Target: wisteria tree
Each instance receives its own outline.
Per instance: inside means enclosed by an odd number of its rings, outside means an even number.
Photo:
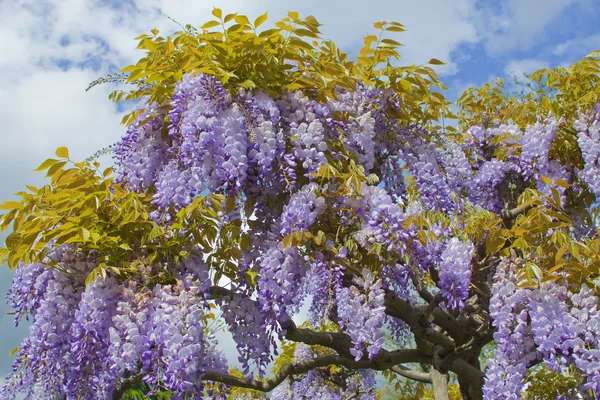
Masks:
[[[259,16],[252,25],[246,16],[213,11],[215,19],[198,28],[190,26],[165,39],[155,30],[136,39],[146,55],[137,63],[93,84],[122,79],[134,89],[112,93],[113,101],[137,100],[137,109],[123,118],[128,130],[111,150],[116,167],[102,170],[97,160],[72,161],[65,146],[39,167],[49,177],[48,185],[19,193],[20,200],[3,203],[2,229],[12,228],[1,254],[15,274],[8,297],[17,323],[30,319],[30,334],[16,350],[14,370],[0,392],[2,400],[24,393],[28,399],[216,398],[271,399],[376,399],[386,395],[378,388],[385,379],[408,399],[427,389],[437,399],[594,398],[600,391],[600,328],[599,293],[600,241],[596,228],[600,179],[599,53],[593,53],[571,67],[537,71],[532,78],[539,88],[515,99],[503,93],[501,80],[464,93],[454,114],[441,92],[445,87],[428,65],[397,66],[399,43],[385,36],[405,30],[400,23],[377,22],[378,36],[368,35],[356,60],[350,60],[333,42],[321,39],[317,20],[292,12],[272,29],[257,31],[268,16]],[[224,327],[236,343],[240,369],[227,360],[214,334]],[[455,119],[456,127],[441,123]]]

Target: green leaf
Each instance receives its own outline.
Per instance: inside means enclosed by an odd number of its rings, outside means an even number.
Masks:
[[[264,14],[256,18],[254,22],[254,27],[256,28],[263,24],[267,19],[268,17],[268,12],[265,12]]]
[[[214,7],[211,14],[220,19],[222,19],[222,13],[221,9]]]
[[[59,161],[55,159],[47,159],[37,168],[33,171],[41,171],[47,169]]]
[[[68,159],[69,157],[69,155],[68,148],[63,146],[58,148],[57,149],[55,153],[57,157],[62,158]]]
[[[225,210],[226,214],[228,214],[232,212],[235,206],[236,198],[234,197],[228,197],[226,201],[226,205]]]
[[[82,240],[84,243],[90,240],[90,235],[91,237],[89,230],[83,227],[82,226],[79,230],[79,235]]]
[[[49,168],[47,173],[46,176],[47,177],[53,176],[58,170],[62,169],[63,166],[66,165],[67,162],[65,161],[61,161],[56,163]]]
[[[447,64],[435,58],[433,58],[428,61],[428,64],[437,65],[444,65]]]
[[[20,349],[20,347],[16,347],[10,351],[9,354],[11,356],[16,354]]]
[[[391,39],[382,39],[381,42],[389,45],[398,46],[402,46],[402,44],[398,42]]]
[[[100,268],[101,267],[96,267],[90,272],[86,278],[85,283],[86,287],[87,286],[94,282],[98,277],[98,268]]]
[[[503,248],[507,238],[502,237],[498,231],[491,231],[486,240],[486,250],[487,254],[494,254]]]
[[[224,22],[226,23],[230,21],[236,17],[237,13],[232,13],[234,14],[229,14],[225,16]]]
[[[21,209],[23,206],[23,204],[19,202],[15,201],[10,201],[0,204],[0,209],[2,210],[6,210]]]
[[[201,26],[200,29],[205,30],[206,30],[213,27],[219,26],[222,24],[218,21],[213,21],[215,20],[211,21],[210,21]]]
[[[238,15],[234,17],[235,22],[241,25],[250,25],[250,23],[247,17],[243,15]]]
[[[407,31],[403,28],[396,26],[390,26],[385,29],[386,31],[397,32],[404,32]]]

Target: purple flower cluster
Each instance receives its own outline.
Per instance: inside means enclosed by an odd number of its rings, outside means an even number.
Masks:
[[[390,251],[395,251],[403,255],[406,248],[406,242],[410,235],[402,225],[406,217],[398,205],[387,192],[385,189],[375,186],[371,186],[362,184],[360,194],[363,197],[358,202],[353,199],[346,199],[348,205],[356,209],[357,215],[361,216],[363,220],[362,228],[354,235],[360,244],[368,249],[375,244],[383,245],[385,250]]]
[[[97,265],[93,256],[75,252],[67,246],[48,250],[48,261],[57,262],[60,268],[46,268],[45,263],[32,265],[21,264],[11,292],[13,296],[27,288],[32,288],[32,296],[14,304],[21,312],[30,314],[33,318],[29,337],[22,342],[11,374],[0,392],[2,399],[11,399],[22,391],[32,398],[51,398],[55,395],[73,399],[110,399],[114,390],[125,374],[143,373],[145,381],[154,385],[160,385],[174,392],[174,398],[182,399],[188,396],[201,396],[207,393],[202,378],[205,371],[228,371],[224,356],[215,349],[214,339],[206,329],[204,316],[208,307],[204,294],[207,289],[207,270],[194,272],[171,286],[156,285],[152,292],[133,282],[118,284],[112,276],[104,280],[99,278],[86,286],[84,279]],[[183,270],[193,271],[192,266],[186,265]]]
[[[49,249],[48,259],[59,263],[63,270],[45,269],[37,276],[36,283],[38,292],[24,304],[16,303],[20,311],[26,311],[34,318],[29,329],[29,336],[22,343],[13,366],[13,372],[8,378],[1,392],[2,398],[11,399],[18,393],[31,391],[34,382],[38,391],[65,395],[73,392],[73,388],[64,385],[69,378],[65,373],[70,370],[71,363],[67,356],[70,354],[76,315],[82,294],[83,281],[74,277],[85,276],[95,267],[94,263],[82,254],[73,254],[68,247]],[[16,294],[31,286],[31,280],[21,280],[18,273],[13,281],[12,293]],[[18,267],[27,270],[41,267],[22,264]]]
[[[236,344],[239,355],[238,359],[242,365],[245,375],[252,379],[253,375],[250,370],[251,367],[250,362],[254,363],[259,372],[259,376],[263,377],[270,362],[273,361],[273,355],[271,349],[275,347],[275,341],[268,333],[268,329],[265,329],[262,312],[255,302],[244,295],[237,293],[230,298],[219,300],[218,303],[222,312],[222,317],[225,321],[231,334]]]
[[[516,288],[515,265],[504,259],[498,267],[492,291],[490,310],[497,331],[494,335],[498,348],[488,367],[484,393],[491,398],[496,394],[502,393],[509,398],[519,398],[527,368],[536,360],[542,361],[551,369],[559,371],[574,364],[586,378],[581,389],[600,393],[600,313],[597,296],[584,284],[577,293],[570,291],[567,283],[548,281],[535,288]]]
[[[203,321],[204,310],[206,306],[203,300],[196,295],[194,290],[184,290],[181,286],[165,287],[158,285],[154,288],[153,294],[152,305],[154,312],[151,317],[152,327],[150,337],[157,349],[160,362],[154,365],[154,376],[160,376],[161,383],[169,390],[174,392],[172,399],[183,399],[191,396],[200,397],[204,395],[205,384],[202,380],[203,373],[209,371],[227,372],[228,368],[224,355],[216,349],[214,341],[210,334],[205,331]]]
[[[319,186],[315,183],[309,183],[291,196],[288,204],[284,206],[283,212],[281,216],[281,235],[287,235],[297,231],[306,231],[315,221],[325,208],[325,198],[318,196],[318,192]]]
[[[319,327],[329,318],[330,312],[335,305],[335,293],[341,288],[344,268],[333,261],[325,260],[319,252],[315,261],[310,264],[310,267],[303,279],[295,300],[295,304],[300,304],[306,296],[312,296],[312,302],[309,311],[310,322],[314,327]]]
[[[490,361],[486,370],[486,379],[483,390],[485,398],[502,398],[519,400],[528,366],[536,359],[535,350],[535,343],[532,336],[531,330],[527,325],[528,316],[526,291],[517,289],[516,282],[515,267],[509,260],[504,259],[497,268],[492,289],[492,298],[490,302],[490,315],[497,330],[493,335],[498,345],[495,355]]]
[[[452,238],[446,246],[442,254],[439,264],[439,286],[444,297],[447,306],[452,309],[458,309],[464,306],[469,294],[471,273],[471,265],[472,253],[474,248],[473,244],[469,241],[465,244],[456,238]]]
[[[453,212],[456,206],[451,197],[451,193],[453,189],[448,183],[446,176],[442,171],[438,159],[438,151],[434,145],[416,139],[404,149],[404,158],[411,173],[415,181],[420,194],[420,198],[425,208],[447,212]]]
[[[374,139],[375,135],[375,119],[371,116],[371,112],[366,112],[358,117],[353,123],[349,125],[349,139],[352,146],[359,157],[360,164],[364,166],[365,170],[369,171],[373,168],[375,160],[375,143]]]
[[[299,284],[307,269],[307,264],[300,255],[297,248],[288,247],[284,248],[282,244],[277,242],[272,242],[263,253],[261,258],[260,265],[261,269],[258,281],[258,301],[261,307],[263,314],[268,318],[278,318],[289,311],[293,311],[299,307],[294,302]]]
[[[21,262],[16,269],[11,288],[6,296],[15,315],[15,325],[16,327],[24,316],[29,321],[29,316],[34,314],[39,307],[47,286],[48,279],[50,279],[52,274],[48,273],[44,273],[46,270],[46,265],[42,263],[33,263],[25,264]]]
[[[86,287],[82,294],[71,325],[70,349],[66,355],[65,386],[67,397],[72,398],[93,399],[110,397],[110,387],[102,384],[102,376],[111,374],[109,360],[109,353],[106,351],[110,344],[110,337],[109,330],[112,324],[112,319],[116,311],[118,301],[120,297],[121,289],[113,278],[109,278],[105,281],[97,280]]]
[[[375,358],[384,342],[384,334],[380,329],[383,325],[385,318],[384,293],[381,280],[376,280],[372,272],[365,268],[362,277],[354,277],[354,284],[348,288],[344,287],[337,290],[336,296],[337,298],[338,316],[341,320],[340,324],[352,339],[354,346],[350,351],[357,361],[363,358],[363,354],[366,349],[370,359]]]
[[[589,190],[597,196],[600,196],[600,113],[593,112],[589,115],[580,112],[578,120],[576,120],[575,127],[578,131],[577,140],[583,156],[584,164],[584,169],[579,172],[580,179],[591,189]]]
[[[163,125],[164,113],[159,113],[156,109],[156,105],[152,105],[144,112],[129,127],[114,151],[115,169],[117,176],[116,182],[125,184],[130,190],[140,192],[148,189],[154,184],[158,171],[168,158],[168,144],[163,140],[161,130]],[[152,117],[155,113],[159,115]]]
[[[473,180],[472,185],[468,191],[468,196],[469,200],[487,210],[494,212],[498,212],[503,208],[503,203],[496,188],[503,180],[509,169],[508,163],[495,159],[482,162]]]
[[[297,160],[301,161],[303,167],[310,173],[316,172],[320,166],[326,162],[325,152],[327,149],[327,145],[324,140],[324,125],[318,120],[313,120],[309,123],[303,122],[296,127],[292,126],[290,132],[294,146],[294,154]]]
[[[558,130],[558,126],[563,121],[558,121],[550,115],[543,124],[539,119],[536,124],[527,127],[521,138],[521,148],[520,163],[525,177],[528,178],[533,176],[537,178],[539,173],[546,170],[548,165],[550,148]]]

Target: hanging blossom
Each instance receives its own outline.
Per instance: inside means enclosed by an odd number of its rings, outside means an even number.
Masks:
[[[281,234],[286,235],[298,231],[305,231],[315,222],[318,217],[325,209],[325,198],[318,196],[319,186],[315,183],[309,183],[291,196],[288,204],[284,206],[283,212],[281,216]]]
[[[272,350],[275,346],[275,340],[269,333],[269,329],[265,327],[261,310],[255,301],[250,299],[246,294],[236,293],[228,299],[222,298],[217,301],[222,313],[222,317],[226,323],[236,345],[239,355],[238,361],[242,364],[243,372],[249,379],[253,379],[252,367],[256,368],[260,377],[265,375],[268,365],[272,362],[274,358]]]
[[[584,168],[578,173],[581,179],[590,189],[596,196],[600,196],[600,113],[594,112],[589,115],[579,112],[579,116],[574,125],[577,131],[577,139],[582,155],[584,162]]]
[[[153,329],[152,316],[155,310],[152,304],[152,291],[139,288],[132,282],[123,288],[113,319],[113,325],[109,329],[109,338],[110,344],[107,352],[109,359],[109,373],[103,376],[103,385],[110,387],[115,387],[120,377],[127,373],[136,375],[140,370],[150,374],[153,368],[159,361],[158,356],[153,350],[153,342],[151,335]]]
[[[172,399],[183,399],[190,396],[201,397],[205,394],[205,384],[202,380],[203,374],[208,371],[228,372],[227,363],[222,352],[216,349],[214,338],[203,327],[203,316],[206,305],[199,297],[194,294],[195,290],[185,290],[181,281],[177,286],[166,286],[158,285],[154,288],[152,304],[154,311],[152,317],[152,329],[150,336],[159,354],[159,362],[154,366],[153,377],[159,377],[166,389],[174,392]]]
[[[266,318],[275,320],[291,311],[297,310],[300,305],[295,303],[296,293],[301,281],[307,270],[307,265],[304,259],[299,253],[297,248],[291,247],[283,247],[283,244],[279,242],[271,242],[261,256],[259,277],[257,286],[258,288],[258,302],[262,310],[263,314]]]
[[[302,166],[310,173],[316,172],[320,166],[326,163],[325,151],[327,150],[327,145],[324,140],[324,128],[322,123],[318,120],[314,120],[309,123],[303,122],[296,127],[290,128],[290,136],[292,136],[292,142],[294,145],[294,154],[297,159],[302,162]]]
[[[21,344],[13,365],[13,372],[8,377],[0,393],[2,399],[13,399],[19,393],[42,393],[40,399],[52,392],[64,396],[69,392],[65,384],[67,378],[65,374],[70,368],[66,355],[70,353],[72,341],[72,330],[81,298],[85,278],[97,264],[92,256],[74,252],[68,245],[49,249],[43,264],[56,261],[62,269],[46,268],[37,276],[34,286],[39,292],[34,294],[25,304],[13,302],[17,307],[17,311],[26,312],[32,317],[32,323],[29,329],[29,335]],[[21,292],[24,284],[30,287],[31,281],[19,281],[20,274],[16,274],[11,291],[14,294]],[[42,267],[20,264],[19,268],[24,268],[26,272],[31,268],[37,269]]]
[[[443,251],[439,265],[439,286],[444,297],[447,306],[452,309],[458,309],[464,306],[469,294],[469,290],[471,274],[471,265],[472,253],[474,248],[473,244],[469,241],[465,244],[456,238],[452,238]]]
[[[451,190],[459,194],[467,190],[470,186],[473,174],[473,170],[470,163],[460,145],[454,141],[448,140],[444,140],[436,152],[436,156],[439,162],[439,164],[445,172],[447,184]]]
[[[375,134],[375,119],[371,116],[371,112],[366,112],[354,120],[349,126],[349,139],[359,158],[360,163],[365,169],[367,173],[373,168],[375,160],[375,144],[374,140]]]
[[[168,143],[163,140],[162,132],[164,113],[158,112],[156,104],[149,105],[143,100],[139,107],[147,108],[128,128],[126,133],[117,144],[114,150],[113,157],[115,161],[116,182],[125,184],[129,190],[138,192],[146,190],[152,186],[162,165],[169,159],[168,148]]]
[[[520,163],[524,176],[527,178],[533,177],[539,180],[539,174],[546,170],[548,166],[549,156],[551,145],[555,137],[562,120],[558,121],[550,115],[542,124],[541,118],[533,125],[528,125],[521,137],[521,148]]]
[[[326,321],[332,309],[335,305],[335,294],[342,286],[342,280],[344,271],[344,267],[338,264],[334,261],[325,260],[321,252],[316,253],[316,260],[312,262],[309,269],[306,274],[298,291],[298,298],[294,301],[299,305],[305,297],[312,296],[312,300],[309,312],[310,321],[312,325],[318,328]],[[345,257],[346,250],[343,246],[338,253],[338,257]]]
[[[570,291],[567,283],[548,281],[535,288],[516,288],[515,265],[504,259],[498,267],[492,291],[492,298],[490,304],[490,314],[497,329],[494,338],[498,344],[496,352],[488,367],[484,389],[484,395],[492,397],[501,393],[508,398],[519,398],[528,367],[536,360],[544,362],[549,368],[559,371],[571,365],[577,367],[585,378],[582,389],[600,392],[600,333],[600,314],[598,298],[585,284],[575,293]]]
[[[368,248],[375,244],[380,244],[385,246],[385,250],[390,251],[395,251],[403,254],[406,249],[406,243],[410,236],[406,230],[402,225],[406,217],[399,206],[383,188],[362,184],[360,194],[363,198],[358,200],[352,199],[345,199],[347,205],[356,209],[356,214],[362,217],[363,223],[360,230],[356,232],[355,237],[363,247]]]
[[[448,184],[445,174],[442,172],[436,155],[437,151],[435,147],[431,144],[415,139],[403,150],[404,156],[407,166],[415,180],[418,189],[420,194],[420,198],[426,208],[446,212],[452,212],[457,208],[452,199],[451,194],[453,188]]]
[[[529,365],[536,359],[535,350],[535,343],[530,329],[527,325],[528,312],[526,307],[527,297],[527,291],[517,288],[515,266],[507,259],[503,259],[497,268],[492,289],[492,297],[490,301],[490,315],[493,319],[493,324],[496,329],[494,336],[498,346],[494,356],[490,361],[486,370],[486,376],[483,390],[485,398],[502,398],[518,400],[522,389]]]
[[[72,322],[70,332],[70,347],[66,357],[67,368],[65,372],[65,390],[68,398],[88,399],[109,398],[114,387],[102,385],[103,375],[111,375],[108,350],[110,343],[110,335],[109,330],[112,325],[112,318],[115,313],[122,289],[113,278],[109,278],[105,281],[98,279],[87,286],[83,292]]]
[[[381,280],[376,280],[372,272],[365,268],[362,277],[354,277],[354,284],[348,288],[344,287],[339,289],[336,294],[338,310],[338,315],[342,327],[351,338],[355,347],[349,350],[358,362],[363,356],[363,351],[367,351],[369,359],[373,359],[378,353],[383,343],[385,335],[380,330],[385,320],[384,293]]]
[[[499,213],[503,206],[503,202],[497,187],[504,179],[510,168],[509,164],[501,160],[493,159],[488,161],[487,160],[482,163],[477,171],[470,187],[467,192],[469,200],[475,204],[489,211]]]
[[[43,263],[27,263],[19,262],[15,271],[11,286],[6,297],[15,315],[15,326],[18,326],[24,316],[28,321],[30,316],[34,314],[39,307],[47,287],[48,280],[52,277],[52,273],[45,273],[47,266]]]

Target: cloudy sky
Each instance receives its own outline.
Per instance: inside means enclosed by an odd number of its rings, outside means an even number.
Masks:
[[[201,25],[210,18],[213,5],[222,8],[224,13],[241,12],[253,19],[268,10],[271,22],[281,19],[290,10],[298,11],[302,16],[313,15],[324,25],[321,30],[326,38],[333,39],[346,53],[353,54],[362,46],[362,36],[372,32],[372,21],[393,20],[403,23],[409,30],[395,38],[405,45],[401,50],[404,64],[423,63],[433,57],[446,61],[448,65],[436,68],[449,88],[448,98],[455,99],[466,88],[512,72],[530,72],[541,67],[565,66],[600,47],[600,3],[596,0],[399,0],[371,0],[364,2],[352,0],[246,0],[242,1],[192,0],[0,0],[0,154],[0,201],[8,200],[26,184],[41,185],[42,175],[31,171],[52,154],[56,147],[65,145],[70,148],[72,158],[83,159],[116,141],[125,130],[119,124],[123,113],[106,99],[113,87],[107,85],[85,92],[87,85],[97,78],[134,62],[142,56],[133,38],[155,27],[165,34],[178,28],[165,14],[184,24]],[[7,308],[0,301],[0,378],[9,372],[12,358],[7,355],[27,333],[27,327],[14,328]],[[7,292],[12,273],[3,265],[0,269],[0,296]]]

